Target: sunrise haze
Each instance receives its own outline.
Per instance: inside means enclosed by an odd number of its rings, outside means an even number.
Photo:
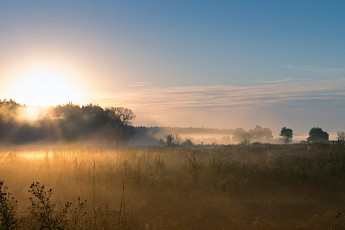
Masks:
[[[258,125],[271,128],[276,136],[284,125],[293,128],[296,135],[307,135],[310,128],[319,126],[330,133],[345,130],[344,116],[345,112],[345,60],[344,1],[106,1],[96,0],[74,1],[30,1],[2,0],[0,6],[0,98],[12,98],[21,103],[48,105],[72,101],[78,104],[94,103],[103,106],[121,106],[132,109],[136,115],[135,125],[153,125],[166,126],[232,128],[243,127],[248,129]]]

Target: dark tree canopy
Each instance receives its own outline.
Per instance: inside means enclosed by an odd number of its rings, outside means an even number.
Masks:
[[[166,137],[166,143],[165,141],[166,146],[171,147],[175,145],[175,139],[173,135],[171,134],[167,134]]]
[[[70,103],[48,108],[44,115],[33,121],[23,120],[20,114],[28,107],[19,104],[12,100],[0,100],[0,139],[4,142],[9,142],[20,143],[38,141],[71,141],[92,138],[95,140],[100,140],[117,144],[126,142],[131,137],[134,132],[134,127],[131,126],[131,123],[135,117],[134,113],[129,109],[118,107],[112,107],[104,109],[98,105],[89,104],[81,106]]]
[[[186,148],[190,148],[194,145],[192,141],[190,139],[186,139],[181,145],[181,146]]]
[[[281,129],[280,136],[281,136],[284,143],[286,144],[290,142],[291,142],[293,135],[293,130],[289,128],[284,127]]]
[[[313,143],[328,143],[329,139],[329,134],[318,127],[315,127],[311,129],[309,133],[308,142]]]

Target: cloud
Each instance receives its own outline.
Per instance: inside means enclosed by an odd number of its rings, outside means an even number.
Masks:
[[[335,131],[342,129],[335,120],[342,121],[345,110],[345,78],[337,78],[339,79],[321,80],[293,79],[270,82],[258,82],[245,86],[223,85],[166,87],[158,87],[153,85],[109,93],[105,93],[94,102],[104,106],[122,106],[132,109],[137,116],[136,125],[143,125],[186,126],[202,127],[234,128],[238,127],[251,128],[257,124],[274,129],[278,132],[282,126],[291,126],[295,130],[302,133],[308,132],[311,127],[318,126]]]
[[[137,82],[133,82],[128,85],[130,87],[146,87],[152,83],[149,82],[143,81],[139,81]]]
[[[256,81],[259,83],[276,83],[287,82],[295,80],[298,80],[295,78],[288,78],[284,79],[277,80],[265,81]]]
[[[116,92],[116,94],[103,98],[101,104],[108,103],[116,98],[116,102],[125,106],[138,108],[143,107],[154,109],[156,107],[160,109],[165,108],[199,107],[206,108],[232,107],[263,106],[288,101],[314,100],[318,99],[341,100],[345,100],[345,78],[341,78],[330,80],[320,80],[316,81],[291,79],[271,82],[266,82],[260,85],[244,86],[216,85],[210,86],[199,86],[167,87],[163,88],[155,87],[151,87],[147,88],[143,87],[124,92]]]

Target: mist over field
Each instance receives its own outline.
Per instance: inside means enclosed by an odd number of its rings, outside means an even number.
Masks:
[[[0,124],[1,130],[0,134],[2,143],[9,143],[20,144],[40,142],[54,143],[55,142],[64,142],[71,143],[75,142],[88,143],[92,143],[97,145],[157,146],[162,145],[167,135],[174,135],[176,141],[180,144],[187,140],[197,145],[204,144],[209,145],[214,144],[227,145],[243,143],[282,143],[281,136],[273,137],[272,131],[268,128],[264,128],[258,125],[251,129],[247,130],[242,128],[228,129],[202,128],[156,127],[134,126],[135,114],[129,109],[121,107],[109,107],[103,108],[98,105],[89,104],[85,105],[76,105],[71,102],[67,104],[47,107],[40,106],[40,107],[27,106],[12,100],[3,99],[0,103]],[[298,139],[293,141],[298,143],[302,139]]]
[[[167,1],[61,0],[57,1],[35,0],[0,0],[0,230],[100,230],[111,229],[134,230],[244,230],[345,229],[345,29],[345,1],[307,1],[287,0]]]
[[[322,229],[342,226],[344,218],[340,213],[344,206],[342,178],[345,174],[343,165],[345,161],[345,132],[338,132],[338,141],[329,141],[329,134],[318,127],[313,127],[303,142],[293,142],[293,129],[283,127],[279,138],[274,139],[270,129],[259,126],[246,130],[242,128],[228,129],[202,128],[155,127],[133,126],[135,115],[130,109],[119,107],[106,107],[90,104],[80,106],[72,103],[47,107],[31,107],[6,99],[0,101],[0,192],[0,226],[5,229],[148,229],[252,229],[258,227],[262,229],[288,229],[305,228]]]

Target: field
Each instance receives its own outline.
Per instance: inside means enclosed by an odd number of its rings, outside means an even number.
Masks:
[[[27,192],[33,182],[39,182],[47,190],[52,187],[51,203],[56,204],[56,213],[63,209],[67,201],[72,202],[71,211],[66,213],[66,221],[60,225],[68,229],[294,229],[342,229],[344,217],[338,213],[345,213],[345,148],[340,146],[296,145],[258,145],[245,146],[201,146],[190,149],[174,148],[120,148],[116,149],[100,148],[87,148],[79,145],[61,146],[41,146],[3,147],[0,156],[0,178],[17,201],[16,216],[21,219],[20,228],[25,229],[39,228],[40,224],[29,210],[32,205],[29,199],[34,194]],[[86,200],[85,207],[79,203]],[[76,210],[80,212],[76,221]]]

